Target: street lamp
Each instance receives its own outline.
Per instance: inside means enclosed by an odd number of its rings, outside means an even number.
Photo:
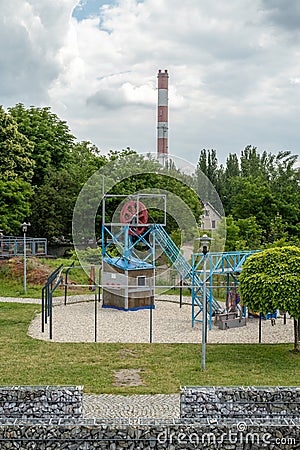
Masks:
[[[202,252],[204,257],[203,260],[203,298],[202,313],[203,311],[202,330],[202,370],[205,370],[206,366],[206,350],[207,328],[207,297],[206,274],[206,270],[207,256],[209,249],[210,242],[214,239],[209,237],[205,234],[199,238],[202,245]]]
[[[29,226],[32,224],[24,222],[23,223],[21,226],[21,227],[23,234],[24,238],[23,245],[24,265],[24,293],[26,293],[26,234]]]

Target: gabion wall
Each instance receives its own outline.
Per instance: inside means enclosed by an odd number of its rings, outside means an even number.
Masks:
[[[190,411],[199,412],[196,405],[200,399],[210,413],[205,418],[175,419],[82,419],[83,386],[56,387],[52,386],[44,387],[14,386],[0,388],[0,449],[39,450],[94,450],[99,449],[106,450],[160,450],[165,449],[172,450],[183,449],[258,450],[262,449],[291,450],[300,449],[299,388],[185,388],[181,390],[182,412],[186,405],[190,405]],[[254,399],[260,406],[265,400],[269,406],[271,401],[280,402],[280,410],[260,415],[256,410],[256,416],[250,417],[249,412],[255,408]],[[239,408],[237,417],[232,413],[235,404],[240,404],[241,399],[249,411],[243,414]],[[283,411],[283,400],[289,402]],[[213,407],[208,409],[211,400]]]
[[[300,387],[182,387],[180,393],[180,418],[201,418],[205,417],[220,418],[237,418],[241,419],[254,417],[271,418],[275,417],[300,418]]]
[[[0,388],[0,417],[17,418],[81,418],[83,414],[83,386],[6,386]]]
[[[33,419],[9,421],[3,419],[0,423],[0,449],[17,449],[56,450],[60,449],[79,450],[105,449],[110,450],[126,449],[135,450],[160,450],[164,449],[175,450],[179,449],[192,450],[198,449],[225,450],[256,450],[267,449],[294,450],[300,447],[299,430],[294,421],[285,419],[284,423],[266,420],[256,421],[249,420],[242,423],[216,421],[212,423],[204,420],[199,422],[168,420],[121,421],[88,419],[84,420],[51,420]]]

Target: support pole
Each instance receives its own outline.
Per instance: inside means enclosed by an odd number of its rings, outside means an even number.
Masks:
[[[182,289],[183,283],[182,276],[180,276],[180,290],[179,288],[180,292],[180,308],[182,308],[182,301],[183,291],[183,287]]]
[[[153,290],[152,281],[151,279],[149,280],[150,286],[150,307],[149,324],[149,342],[152,343],[153,341]]]
[[[46,286],[45,293],[45,312],[44,310],[45,315],[44,320],[45,324],[47,324],[49,312],[49,283],[48,281]]]
[[[45,287],[43,287],[42,290],[42,333],[44,332],[45,324],[44,320],[45,308]]]
[[[98,280],[98,303],[100,303],[101,299],[101,287],[100,287],[102,279],[101,278],[101,266],[99,267]]]
[[[206,278],[206,255],[204,255],[203,276],[204,281],[203,282],[203,310],[202,331],[202,370],[206,370],[206,335],[207,315],[207,299]]]
[[[263,342],[262,341],[262,321],[261,312],[259,315],[259,343]]]
[[[95,290],[94,303],[94,311],[95,315],[94,322],[94,341],[97,342],[97,293]]]
[[[52,289],[51,289],[49,297],[49,309],[50,307],[49,316],[49,337],[51,341],[52,339],[53,334],[52,321],[52,293]]]
[[[65,282],[64,299],[64,304],[66,307],[67,302],[67,298],[68,284],[68,276],[69,272],[74,266],[75,263],[74,260],[70,267],[69,266],[66,270],[65,278]]]
[[[26,231],[24,231],[24,237],[23,235],[24,240],[23,245],[24,252],[23,250],[24,262],[24,293],[26,294],[27,287],[26,283],[27,275],[26,256]]]

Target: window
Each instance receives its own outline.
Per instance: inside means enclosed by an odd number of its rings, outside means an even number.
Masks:
[[[138,276],[137,279],[137,286],[146,286],[146,276]]]
[[[216,228],[216,221],[214,220],[212,220],[212,228]]]

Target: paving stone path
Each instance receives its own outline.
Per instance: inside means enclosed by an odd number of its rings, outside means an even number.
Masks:
[[[88,395],[84,394],[84,417],[87,418],[179,418],[180,408],[180,395],[176,394],[164,395],[165,394],[149,395],[133,395],[129,396],[115,395]]]

